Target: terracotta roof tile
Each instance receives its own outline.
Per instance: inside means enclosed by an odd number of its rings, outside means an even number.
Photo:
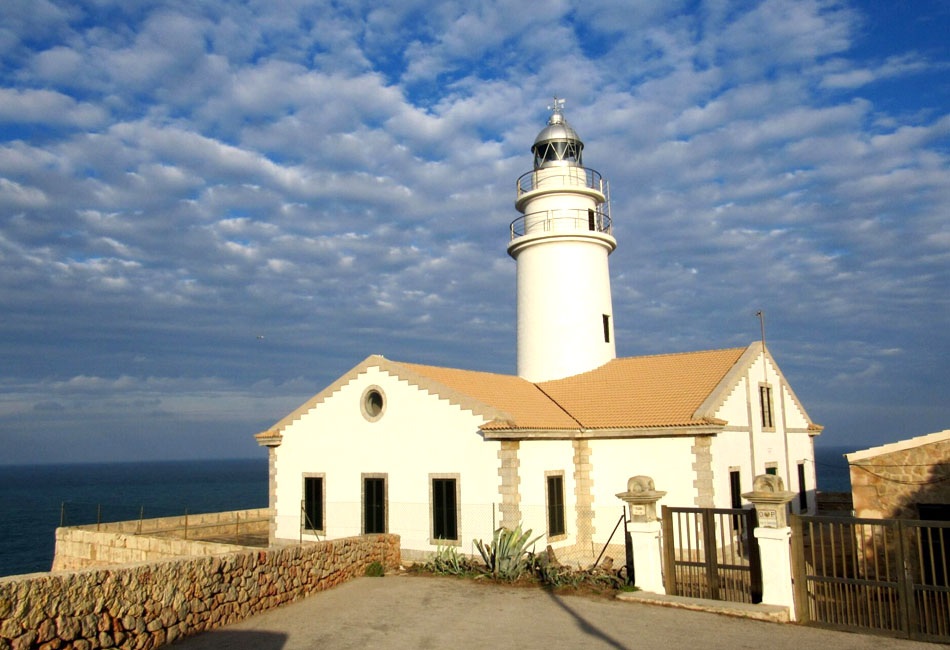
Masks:
[[[466,396],[503,413],[496,421],[496,426],[507,428],[537,427],[555,429],[577,429],[579,424],[542,393],[536,385],[517,376],[407,363],[393,362],[394,370],[401,366],[420,376],[432,380],[458,394]]]
[[[670,427],[721,423],[705,418],[695,418],[694,414],[747,349],[732,349],[616,359],[592,371],[563,379],[534,384],[515,376],[405,363],[393,362],[392,369],[397,372],[401,366],[420,378],[426,378],[456,394],[468,397],[505,414],[482,427],[488,429],[586,429]],[[423,386],[439,392],[438,386]]]
[[[539,388],[560,404],[587,428],[625,428],[696,425],[710,421],[694,417],[697,410],[744,353],[745,347],[720,350],[615,359],[597,369],[571,377],[539,384]]]

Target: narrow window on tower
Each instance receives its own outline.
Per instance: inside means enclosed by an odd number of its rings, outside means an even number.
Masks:
[[[588,223],[590,231],[595,231],[596,229],[595,211],[592,209],[588,209]]]
[[[552,537],[564,535],[566,531],[565,524],[563,474],[558,473],[554,475],[547,475],[546,480],[548,527],[548,536]]]
[[[602,317],[604,337],[604,342],[609,344],[610,340],[610,316],[606,314],[603,314]]]
[[[759,388],[760,396],[760,407],[762,419],[762,427],[765,429],[774,429],[773,403],[772,388],[769,384],[760,384]]]

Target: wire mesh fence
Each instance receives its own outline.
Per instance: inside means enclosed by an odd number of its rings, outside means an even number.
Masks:
[[[369,532],[390,532],[400,535],[403,556],[408,559],[420,559],[446,545],[458,547],[461,552],[477,557],[476,540],[490,543],[495,530],[502,526],[510,528],[520,525],[523,531],[530,531],[530,550],[537,554],[550,548],[559,562],[586,568],[599,559],[622,565],[625,553],[623,527],[617,525],[622,508],[612,509],[602,517],[594,518],[591,513],[566,512],[553,514],[561,516],[561,520],[551,521],[552,513],[546,505],[521,505],[509,511],[500,503],[462,504],[455,512],[452,530],[456,531],[456,538],[446,539],[437,535],[440,525],[430,503],[386,501],[383,517],[384,531],[370,530],[363,504],[352,502],[326,502],[316,521],[310,520],[302,507],[300,513],[277,515],[275,525],[277,542],[297,541],[302,542],[360,535]]]

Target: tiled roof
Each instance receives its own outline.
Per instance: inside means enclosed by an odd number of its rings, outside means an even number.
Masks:
[[[607,435],[627,435],[630,430],[641,430],[641,435],[654,435],[653,430],[662,430],[667,436],[680,429],[682,434],[701,426],[718,428],[727,423],[710,417],[725,396],[723,390],[734,383],[734,375],[762,350],[755,343],[751,347],[615,359],[594,370],[567,378],[535,384],[516,376],[391,361],[380,356],[371,356],[267,430],[256,435],[260,445],[279,445],[284,429],[320,404],[367,369],[374,367],[487,419],[481,428],[490,436],[505,437],[519,434],[557,436],[561,433],[602,431]]]
[[[594,370],[567,378],[534,384],[515,376],[394,362],[391,367],[398,375],[400,366],[421,377],[426,378],[503,412],[504,416],[484,425],[483,429],[584,429],[682,427],[723,423],[696,415],[697,411],[745,352],[746,347],[722,350],[615,359]]]
[[[539,384],[541,389],[570,413],[586,428],[631,428],[665,426],[687,426],[710,422],[695,413],[744,353],[745,347],[720,350],[615,359],[597,369],[571,377]]]
[[[420,376],[432,380],[449,388],[456,393],[473,399],[500,412],[494,419],[498,427],[526,427],[556,429],[579,429],[578,422],[544,394],[536,385],[517,376],[396,362],[392,365],[398,373],[398,366],[405,367]]]

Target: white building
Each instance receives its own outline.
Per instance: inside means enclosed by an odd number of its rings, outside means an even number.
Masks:
[[[384,531],[401,535],[404,556],[434,551],[438,545],[453,544],[469,551],[473,539],[489,539],[497,525],[529,527],[565,556],[592,556],[606,543],[623,510],[617,494],[626,490],[628,477],[647,474],[666,495],[660,505],[735,507],[757,474],[774,473],[801,496],[793,504],[794,511],[814,511],[815,484],[813,438],[822,428],[813,424],[768,351],[759,341],[742,348],[616,359],[607,258],[617,245],[612,235],[606,184],[598,173],[582,166],[583,144],[556,104],[550,121],[534,141],[535,169],[519,179],[516,207],[523,215],[512,223],[508,251],[518,264],[518,376],[396,362],[375,355],[367,358],[257,438],[270,453],[270,505],[273,510],[272,542],[321,539]]]

